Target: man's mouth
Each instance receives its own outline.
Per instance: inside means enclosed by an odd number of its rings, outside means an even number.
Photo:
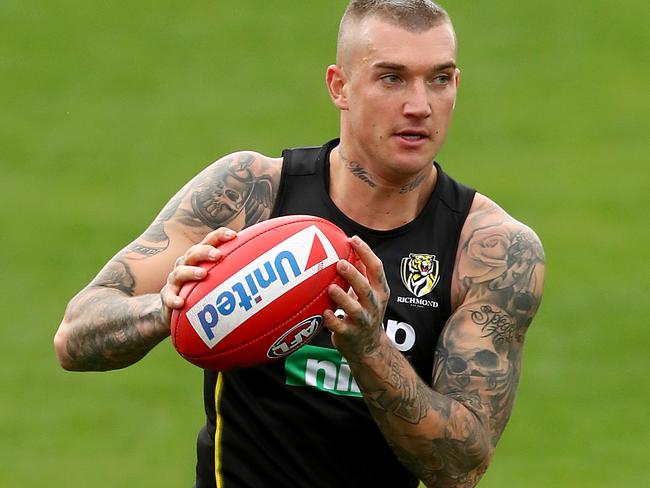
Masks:
[[[427,131],[413,130],[405,130],[396,133],[397,136],[406,141],[412,142],[416,142],[424,140],[429,138]]]

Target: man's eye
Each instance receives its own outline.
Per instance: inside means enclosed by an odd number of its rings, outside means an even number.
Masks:
[[[433,83],[437,85],[444,85],[448,84],[450,80],[450,76],[446,74],[442,74],[435,76],[433,80]]]
[[[382,77],[382,79],[383,81],[388,84],[397,84],[401,81],[399,77],[396,75],[386,75]]]

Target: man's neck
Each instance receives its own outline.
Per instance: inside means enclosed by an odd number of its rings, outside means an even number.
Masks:
[[[377,230],[390,230],[406,224],[414,220],[427,203],[437,180],[437,170],[432,163],[430,170],[423,173],[396,178],[383,178],[373,173],[363,165],[347,157],[338,146],[330,152],[330,176],[329,193],[334,204],[349,218],[366,227]]]

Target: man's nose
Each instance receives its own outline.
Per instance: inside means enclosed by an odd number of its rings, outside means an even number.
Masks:
[[[424,82],[415,82],[413,84],[408,92],[408,96],[403,106],[404,115],[414,117],[425,118],[431,115],[431,105],[428,96],[427,88]]]

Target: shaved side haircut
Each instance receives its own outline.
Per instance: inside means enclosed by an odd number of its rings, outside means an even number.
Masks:
[[[367,18],[373,17],[411,32],[420,33],[444,23],[452,23],[447,11],[431,0],[351,0],[342,17],[339,29],[337,45],[337,64],[342,62],[344,46],[347,42],[346,36],[353,25],[358,25]]]

